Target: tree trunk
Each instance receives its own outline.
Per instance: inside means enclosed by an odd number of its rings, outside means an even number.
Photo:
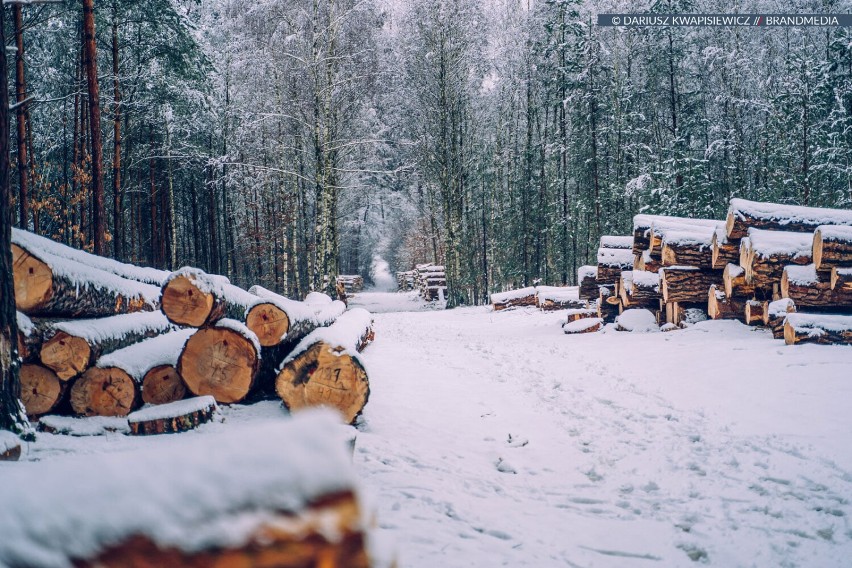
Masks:
[[[84,43],[86,56],[86,64],[87,86],[89,109],[89,121],[92,153],[91,166],[92,170],[93,212],[92,218],[94,249],[94,253],[98,255],[105,255],[105,221],[102,142],[100,125],[100,105],[98,79],[94,8],[94,0],[82,0],[83,8]]]
[[[24,52],[22,6],[14,3],[13,8],[16,51],[16,74],[15,72],[17,135],[17,163],[19,182],[19,209],[20,213],[19,226],[24,229],[28,229],[29,207],[29,161],[27,155],[27,135],[26,106],[24,102],[26,95],[26,83],[24,69]]]
[[[122,142],[121,121],[122,117],[121,110],[121,91],[119,77],[119,53],[117,15],[117,0],[113,0],[112,5],[112,60],[113,82],[113,131],[114,141],[112,170],[113,176],[113,238],[115,258],[120,260],[124,258],[123,214],[121,180],[121,163]]]

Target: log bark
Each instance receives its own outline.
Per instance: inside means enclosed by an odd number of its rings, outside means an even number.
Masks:
[[[753,285],[745,281],[745,270],[737,264],[730,263],[725,266],[722,276],[724,292],[727,297],[749,297],[753,295],[755,291]]]
[[[576,334],[591,333],[599,331],[602,327],[604,322],[600,317],[592,317],[590,318],[584,318],[563,324],[562,329],[565,334]]]
[[[370,394],[368,375],[358,354],[366,347],[373,338],[372,317],[366,310],[355,309],[347,312],[326,330],[319,330],[307,336],[282,363],[275,384],[277,393],[287,408],[292,411],[315,406],[330,406],[339,411],[345,423],[353,423],[361,413],[368,400]]]
[[[138,406],[140,400],[139,393],[139,385],[124,371],[115,367],[103,369],[96,367],[92,367],[75,380],[70,390],[70,403],[75,414],[82,416],[126,416]]]
[[[784,268],[781,280],[781,298],[788,298],[793,300],[798,308],[814,307],[819,308],[852,308],[852,290],[841,287],[832,289],[830,273],[816,270],[813,264],[806,266],[789,266]]]
[[[784,339],[784,326],[788,313],[796,313],[796,307],[794,302],[788,298],[770,302],[764,314],[764,325],[768,327],[772,331],[774,339]]]
[[[707,306],[706,302],[701,303],[689,302],[669,302],[665,304],[665,314],[666,322],[682,328],[685,324],[691,324],[706,319],[706,311]]]
[[[748,325],[763,325],[765,315],[767,312],[769,302],[757,300],[749,300],[745,302],[744,313],[745,323]]]
[[[527,287],[521,289],[500,293],[492,294],[490,298],[494,310],[498,311],[510,308],[528,306],[535,306],[536,302],[535,287]]]
[[[662,266],[661,258],[653,258],[648,251],[644,251],[642,255],[640,255],[634,265],[634,270],[639,270],[647,272],[652,272],[657,273]]]
[[[835,267],[831,269],[830,285],[833,290],[845,292],[852,292],[852,268],[839,268]]]
[[[210,326],[224,317],[244,322],[248,308],[257,302],[257,297],[242,289],[233,285],[223,276],[211,275],[195,268],[184,268],[172,274],[162,287],[161,310],[171,322],[178,325],[194,327]]]
[[[249,393],[255,381],[260,365],[259,343],[253,333],[240,323],[226,318],[211,327],[201,329],[189,338],[180,355],[177,368],[188,389],[197,396],[211,395],[220,403],[230,404],[242,401]]]
[[[780,280],[784,267],[788,265],[806,265],[812,263],[812,239],[808,234],[776,231],[772,232],[750,228],[748,237],[741,240],[740,255],[740,264],[745,270],[746,282],[751,284],[757,289],[771,291],[774,284]]]
[[[661,262],[663,266],[676,266],[680,265],[691,266],[708,269],[712,267],[712,248],[704,245],[687,244],[675,242],[664,242],[662,249]]]
[[[596,280],[597,268],[594,266],[583,266],[578,269],[579,297],[583,300],[594,300],[598,298],[599,293],[597,279]]]
[[[706,307],[708,289],[713,285],[721,285],[722,276],[718,271],[701,269],[689,267],[670,267],[661,269],[661,280],[662,298],[665,303],[679,302],[698,303],[702,304]]]
[[[68,380],[81,373],[94,364],[99,357],[168,331],[172,326],[159,312],[127,314],[93,320],[76,320],[53,323],[44,335],[45,339],[40,351],[40,359],[42,364],[54,371],[61,380]]]
[[[726,234],[729,239],[740,239],[746,236],[750,228],[755,228],[776,231],[811,233],[819,226],[829,224],[852,226],[852,211],[846,210],[797,206],[757,202],[740,199],[731,199],[726,222]]]
[[[21,399],[28,416],[32,419],[51,412],[59,405],[66,390],[67,383],[59,379],[54,372],[47,368],[37,364],[23,364],[20,371],[21,391]]]
[[[818,270],[839,267],[852,267],[852,227],[842,226],[820,226],[814,231],[812,255],[814,264]]]
[[[729,239],[720,235],[717,230],[712,237],[711,267],[714,269],[724,269],[728,263],[738,264],[740,257],[740,239]]]
[[[210,421],[214,418],[218,410],[215,400],[211,397],[207,396],[173,402],[154,407],[145,408],[128,415],[128,422],[131,435],[149,435],[185,432],[196,428],[201,425]]]
[[[791,345],[803,343],[832,344],[843,344],[848,345],[852,344],[852,316],[803,314],[797,313],[787,315],[784,327],[784,338],[787,345]]]
[[[340,301],[317,306],[291,300],[259,286],[252,286],[250,293],[260,298],[246,313],[246,325],[258,338],[262,347],[272,347],[284,343],[293,345],[318,327],[331,325],[345,310],[345,305]]]
[[[35,253],[13,244],[15,295],[17,308],[25,314],[54,317],[99,317],[144,311],[151,311],[157,308],[159,293],[154,286],[121,278],[113,274],[90,267],[80,270],[67,261],[45,253]]]
[[[595,318],[598,317],[598,312],[597,308],[581,308],[579,309],[569,309],[567,312],[567,319],[566,323],[571,323],[581,319]]]
[[[739,297],[729,297],[716,285],[712,285],[709,289],[708,296],[707,313],[709,318],[715,320],[730,319],[744,321],[746,299]]]

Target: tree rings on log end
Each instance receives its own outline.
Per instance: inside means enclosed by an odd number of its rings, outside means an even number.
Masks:
[[[174,366],[170,365],[160,365],[149,370],[145,375],[142,382],[142,399],[144,403],[158,405],[165,404],[181,400],[186,396],[186,388],[182,379]]]
[[[215,301],[213,294],[203,292],[196,287],[192,280],[184,276],[177,276],[165,284],[162,291],[161,304],[162,311],[171,322],[180,325],[195,327],[200,327],[207,323],[213,309]]]
[[[366,404],[369,396],[369,384],[366,372],[359,362],[346,353],[319,341],[284,367],[276,378],[276,390],[287,408],[293,411],[308,407],[319,406],[326,406],[338,409],[346,423],[353,423]]]
[[[236,403],[244,399],[249,393],[259,366],[259,357],[252,342],[235,331],[225,328],[206,328],[200,330],[191,336],[184,347],[178,362],[178,371],[188,389],[197,396],[211,395],[220,403]]]
[[[68,380],[86,370],[89,365],[91,354],[91,348],[84,339],[70,335],[60,330],[48,341],[41,348],[40,357],[43,364],[54,371],[60,380]]]
[[[278,345],[289,330],[290,324],[289,319],[286,313],[278,307],[270,303],[261,303],[252,307],[248,312],[246,316],[246,325],[250,330],[256,334],[262,347],[270,347]]]
[[[56,407],[62,398],[65,385],[52,370],[36,364],[23,364],[20,371],[21,400],[29,417],[35,417],[48,413]]]
[[[48,265],[33,256],[19,246],[12,244],[13,262],[13,272],[16,306],[18,310],[26,312],[39,307],[50,300],[53,290],[53,278],[52,271]]]
[[[137,385],[125,371],[114,367],[106,368],[93,367],[87,371],[73,383],[70,394],[70,401],[72,408],[76,414],[86,416],[125,416],[133,410],[137,399]]]

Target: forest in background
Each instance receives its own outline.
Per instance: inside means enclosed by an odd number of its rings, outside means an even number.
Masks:
[[[99,0],[94,3],[99,99],[95,114],[88,95],[83,1],[6,8],[12,110],[11,141],[16,224],[66,243],[134,263],[170,269],[191,265],[226,275],[239,285],[259,284],[295,298],[326,287],[340,273],[368,275],[374,255],[382,255],[396,271],[419,262],[446,264],[449,306],[484,302],[489,292],[534,283],[574,283],[577,267],[593,260],[601,234],[628,234],[636,212],[722,218],[730,196],[819,206],[852,207],[852,32],[844,28],[600,28],[594,24],[597,12],[736,13],[738,3],[671,1],[646,3],[513,0],[257,0]],[[755,3],[748,12],[847,13],[850,2]]]

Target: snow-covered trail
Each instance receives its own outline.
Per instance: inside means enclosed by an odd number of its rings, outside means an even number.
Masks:
[[[852,555],[852,443],[852,420],[847,406],[852,397],[852,348],[805,346],[787,348],[764,333],[732,322],[709,322],[685,331],[666,334],[607,333],[566,337],[559,329],[562,313],[543,314],[534,310],[493,313],[483,308],[412,313],[376,314],[377,341],[365,353],[373,390],[356,450],[356,465],[375,503],[381,529],[397,542],[401,566],[689,566],[697,562],[718,566],[844,566]],[[382,304],[382,297],[359,293],[358,302]]]

